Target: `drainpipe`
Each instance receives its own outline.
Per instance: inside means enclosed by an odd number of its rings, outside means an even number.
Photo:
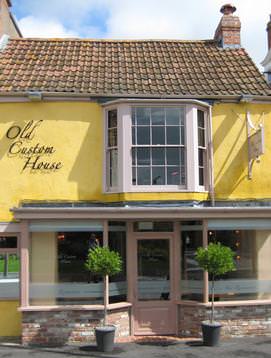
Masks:
[[[208,127],[209,125],[208,132],[209,141],[208,146],[208,150],[209,166],[208,164],[209,170],[209,189],[211,201],[211,206],[214,207],[215,205],[215,200],[214,181],[214,176],[213,147],[213,139],[212,134],[213,136],[212,125],[212,108],[210,105],[209,110],[209,114]]]

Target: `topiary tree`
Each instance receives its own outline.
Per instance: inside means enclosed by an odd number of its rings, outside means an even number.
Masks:
[[[211,297],[212,301],[211,312],[211,317],[210,322],[213,323],[214,319],[214,288],[215,278],[219,275],[221,275],[236,269],[234,259],[235,253],[228,247],[222,245],[218,242],[219,243],[210,243],[207,248],[198,247],[195,258],[201,268],[208,272],[211,277],[212,284]]]
[[[107,308],[109,300],[109,276],[117,275],[122,269],[122,260],[119,254],[115,251],[111,250],[107,247],[98,247],[90,249],[88,253],[87,259],[85,263],[85,268],[89,271],[95,274],[99,275],[103,277],[104,285],[104,313],[103,326],[107,325]]]

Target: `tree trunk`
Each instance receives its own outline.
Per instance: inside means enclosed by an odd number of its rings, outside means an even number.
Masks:
[[[104,319],[103,324],[105,327],[108,323],[107,315],[107,311],[109,300],[109,278],[107,274],[105,277],[104,275]]]
[[[212,282],[211,297],[212,301],[211,312],[211,323],[213,323],[214,319],[214,287],[215,277],[216,276],[212,275]]]

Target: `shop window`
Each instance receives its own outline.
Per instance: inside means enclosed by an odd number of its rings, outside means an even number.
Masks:
[[[85,269],[85,263],[89,249],[104,245],[103,234],[101,231],[91,232],[46,232],[40,233],[36,232],[32,234],[31,243],[30,278],[30,305],[80,305],[103,304],[103,278],[90,272]],[[119,252],[124,261],[123,270],[119,275],[110,280],[110,302],[117,302],[126,300],[126,231],[125,224],[121,223],[115,223],[118,225],[109,225],[108,242],[109,247]]]
[[[219,242],[224,245],[229,247],[234,251],[235,255],[236,271],[230,272],[218,278],[215,284],[215,299],[218,301],[260,299],[271,299],[271,266],[270,262],[271,234],[271,230],[237,230],[211,230],[208,232],[209,242]]]
[[[19,297],[19,280],[20,264],[20,260],[17,251],[17,236],[1,236],[0,239],[0,298],[5,299],[14,299]]]
[[[185,222],[181,222],[181,281],[180,286],[181,298],[182,300],[203,301],[203,270],[199,266],[195,259],[195,255],[197,248],[202,246],[202,221],[187,221]]]
[[[114,303],[128,300],[127,299],[127,294],[126,271],[126,226],[125,222],[109,222],[109,232],[108,245],[110,249],[115,251],[119,253],[123,263],[122,267],[122,271],[118,274],[110,278],[109,299],[109,303]]]
[[[194,104],[166,105],[140,105],[118,104],[116,109],[110,109],[106,111],[106,179],[105,191],[112,192],[169,191],[205,191],[208,187],[207,148],[207,105],[203,103],[201,107],[198,102]]]

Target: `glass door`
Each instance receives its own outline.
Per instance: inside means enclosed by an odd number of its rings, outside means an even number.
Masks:
[[[163,234],[148,233],[150,234],[137,235],[136,240],[136,269],[134,315],[134,328],[135,334],[144,334],[148,335],[155,334],[174,334],[176,329],[176,306],[173,302],[172,287],[172,243],[173,237],[170,235],[163,236]]]
[[[170,300],[170,244],[168,239],[141,239],[137,241],[137,291],[138,293],[137,297],[139,301],[153,301]]]

